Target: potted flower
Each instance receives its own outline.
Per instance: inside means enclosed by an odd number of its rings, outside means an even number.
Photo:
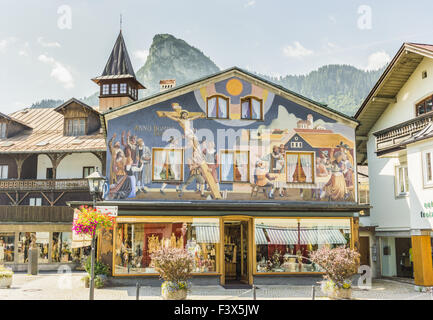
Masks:
[[[12,284],[13,277],[13,273],[14,274],[12,270],[1,265],[0,266],[0,288],[10,288]]]
[[[163,248],[157,251],[156,251],[151,254],[151,264],[159,274],[164,281],[161,286],[161,294],[164,300],[185,300],[190,287],[187,281],[191,276],[194,265],[194,261],[191,255],[186,250],[178,248]]]
[[[320,266],[324,272],[324,281],[322,284],[322,289],[330,298],[337,299],[350,299],[352,294],[351,279],[353,275],[357,274],[360,261],[359,262],[360,255],[357,251],[349,248],[339,247],[331,249],[329,246],[325,246],[310,254],[310,258],[312,262]]]
[[[95,261],[94,271],[95,279],[95,288],[103,288],[107,281],[107,277],[109,274],[109,267],[103,263],[98,261]],[[90,284],[91,264],[91,257],[88,257],[85,265],[83,266],[85,270],[88,274],[82,278],[83,279],[85,288],[89,288]]]

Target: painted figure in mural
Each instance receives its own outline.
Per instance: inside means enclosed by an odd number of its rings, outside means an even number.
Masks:
[[[209,169],[215,182],[216,182],[218,189],[219,189],[218,169],[219,165],[218,160],[218,156],[215,148],[215,144],[213,141],[209,141],[204,144],[201,149]]]
[[[321,194],[321,198],[325,198],[327,196],[330,200],[335,201],[341,201],[345,199],[347,191],[346,183],[343,172],[344,168],[343,152],[339,150],[334,152],[334,159],[331,164],[331,172],[332,174],[330,179],[325,185]]]
[[[175,154],[173,150],[171,149],[175,149],[178,148],[178,141],[172,136],[169,137],[168,143],[165,147],[166,149],[170,149],[169,151],[165,153],[165,157],[163,166],[160,173],[159,174],[162,180],[168,181],[172,180],[176,180],[176,176],[177,176],[176,172],[178,163],[176,163],[175,158]],[[164,191],[168,184],[164,182],[161,187],[160,189],[160,193],[165,195]]]
[[[285,149],[283,144],[279,145],[274,145],[271,153],[261,159],[268,163],[268,172],[274,175],[273,183],[274,187],[273,190],[278,189],[280,197],[282,197],[286,194],[287,186],[284,175],[283,176],[285,165]]]
[[[143,139],[139,138],[137,141],[138,147],[138,155],[137,153],[139,173],[137,185],[139,190],[143,192],[147,192],[147,187],[151,182],[152,167],[151,162],[151,152],[150,148],[145,145]]]
[[[108,144],[110,153],[111,154],[110,169],[110,185],[115,184],[120,177],[125,175],[123,168],[124,168],[124,154],[119,141],[116,141],[113,146],[113,142],[116,137],[116,133],[114,133]]]
[[[320,151],[320,153],[319,157],[316,158],[316,173],[317,177],[327,177],[329,174],[327,167],[329,164],[329,159],[325,153],[324,151]]]
[[[266,188],[270,188],[270,190],[268,194],[268,197],[272,199],[275,189],[274,183],[271,181],[275,180],[275,178],[270,176],[269,172],[266,168],[264,161],[260,160],[258,160],[256,164],[255,170],[254,173],[254,178],[255,186],[258,187]]]
[[[195,181],[199,185],[200,195],[203,197],[205,197],[204,189],[205,185],[205,180],[202,174],[200,164],[195,160],[194,159],[194,155],[192,158],[188,159],[189,175],[185,183],[183,183],[180,187],[176,189],[179,193],[177,196],[182,197],[187,186]]]

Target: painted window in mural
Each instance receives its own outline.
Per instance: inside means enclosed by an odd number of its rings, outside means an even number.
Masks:
[[[298,153],[286,152],[287,181],[291,183],[313,183],[315,170],[314,169],[314,153]]]
[[[255,219],[256,268],[256,271],[260,273],[291,272],[322,272],[320,268],[309,260],[310,253],[317,250],[321,247],[327,245],[332,247],[343,246],[350,247],[351,231],[351,222],[349,218],[339,219],[303,219],[283,218],[281,219]]]
[[[247,120],[262,120],[263,118],[263,107],[262,100],[252,97],[248,97],[246,98],[242,98],[241,101],[241,118]]]
[[[229,111],[229,99],[225,97],[221,96],[213,96],[208,98],[207,99],[207,117],[209,118],[228,119]]]
[[[156,148],[152,148],[153,154],[152,161],[153,159],[152,181],[183,181],[183,165],[184,167],[183,158],[183,149]]]
[[[191,254],[194,259],[193,273],[212,273],[219,272],[217,260],[220,254],[219,245],[220,240],[219,219],[208,219],[194,218],[189,221],[160,222],[144,223],[119,223],[116,228],[116,235],[114,253],[114,273],[118,275],[129,274],[152,274],[157,273],[151,264],[151,254],[159,249],[169,247],[184,248]]]
[[[249,151],[241,151],[221,150],[221,161],[220,172],[221,182],[249,182]]]

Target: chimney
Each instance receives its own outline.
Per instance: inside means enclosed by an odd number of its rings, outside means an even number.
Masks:
[[[160,83],[160,92],[168,90],[176,86],[176,80],[174,79],[167,79],[165,80],[160,80],[159,85]]]

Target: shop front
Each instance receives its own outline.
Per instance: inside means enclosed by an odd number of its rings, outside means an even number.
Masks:
[[[325,245],[354,247],[353,228],[354,230],[353,216],[323,217],[305,217],[253,215],[198,216],[118,216],[113,232],[112,251],[112,277],[145,277],[154,278],[158,276],[151,262],[151,254],[162,247],[174,247],[186,249],[194,259],[193,278],[207,277],[209,281],[223,285],[265,283],[273,279],[283,277],[287,278],[299,275],[316,277],[322,275],[322,270],[308,259],[312,252]],[[104,247],[101,251],[109,251]]]

